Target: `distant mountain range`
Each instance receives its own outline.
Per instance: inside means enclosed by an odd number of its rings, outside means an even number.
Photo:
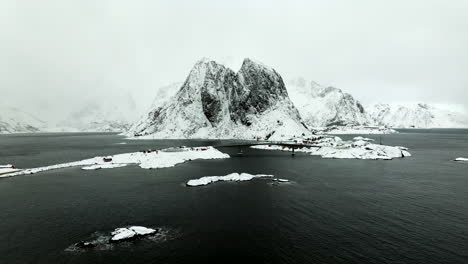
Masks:
[[[468,128],[468,114],[459,113],[422,103],[392,104],[385,104],[379,103],[366,106],[362,104],[351,95],[338,88],[322,86],[312,81],[308,82],[302,78],[298,78],[288,82],[287,88],[291,99],[299,111],[305,123],[310,127],[349,126],[385,126],[395,128]]]
[[[54,126],[56,127],[49,130],[55,130],[67,132],[120,132],[127,131],[138,116],[136,110],[135,103],[130,96],[125,102],[126,103],[115,104],[111,101],[105,100],[101,102],[94,101],[89,101],[84,107],[77,111],[72,112],[66,119],[59,122]]]
[[[423,103],[415,103],[413,104],[374,104],[367,108],[370,119],[371,122],[379,125],[383,125],[396,128],[468,128],[468,115],[443,109]]]
[[[25,112],[20,109],[2,104],[0,107],[0,134],[17,133],[27,133],[38,132],[45,129],[46,125],[45,122],[30,114]]]
[[[138,120],[141,109],[128,94],[118,104],[108,100],[99,100],[95,98],[60,122],[47,123],[17,108],[0,105],[0,133],[37,132],[124,132],[131,137],[178,138],[281,138],[308,134],[315,128],[322,128],[338,126],[383,126],[397,128],[468,128],[468,115],[443,109],[423,103],[401,104],[375,104],[364,106],[350,94],[335,87],[323,86],[315,82],[299,78],[284,83],[282,77],[272,68],[250,59],[245,59],[240,70],[236,72],[212,60],[202,59],[194,65],[185,81],[162,87],[155,91],[155,98],[149,110]]]

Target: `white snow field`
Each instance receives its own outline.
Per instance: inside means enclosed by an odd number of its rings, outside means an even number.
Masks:
[[[147,169],[172,167],[183,162],[199,159],[220,159],[229,158],[228,154],[223,153],[212,147],[208,146],[209,147],[192,147],[194,148],[184,147],[172,148],[161,150],[147,151],[119,154],[111,156],[101,157],[100,156],[79,161],[35,168],[25,169],[11,173],[1,174],[0,177],[10,177],[14,176],[32,174],[45,171],[63,168],[81,166],[86,170],[93,170],[103,168],[111,168],[122,167],[129,164],[137,164],[142,168]],[[110,158],[110,161],[105,161],[104,158]]]
[[[323,158],[348,159],[357,159],[390,160],[394,158],[402,158],[411,156],[406,147],[394,146],[389,146],[374,144],[360,138],[356,138],[359,140],[349,141],[344,141],[338,137],[324,137],[314,142],[314,147],[306,147],[294,149],[294,151],[299,152],[309,153],[312,155],[317,155]],[[250,148],[268,150],[293,151],[293,148],[278,145],[261,145],[257,146],[253,146]]]
[[[202,186],[206,185],[220,181],[249,181],[255,178],[273,177],[273,175],[263,174],[257,174],[255,175],[247,173],[230,173],[230,174],[223,176],[208,176],[197,179],[193,179],[188,181],[185,185],[193,187],[196,186]]]

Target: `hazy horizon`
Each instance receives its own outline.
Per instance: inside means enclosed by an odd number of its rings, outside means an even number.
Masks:
[[[237,70],[245,57],[254,58],[276,69],[286,81],[298,77],[343,89],[365,104],[376,102],[424,102],[467,110],[468,66],[468,2],[460,0],[452,1],[327,1],[240,1],[233,2],[209,1],[99,1],[51,1],[4,0],[0,4],[0,26],[2,30],[0,37],[0,86],[1,102],[23,109],[45,120],[65,118],[70,112],[78,111],[91,101],[104,100],[121,104],[129,94],[142,110],[153,101],[159,87],[184,80],[194,63],[203,57],[208,57]]]

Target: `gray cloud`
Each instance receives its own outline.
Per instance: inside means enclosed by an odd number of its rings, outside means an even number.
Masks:
[[[142,105],[150,104],[155,94],[155,88],[184,79],[195,61],[205,56],[216,59],[236,69],[244,57],[253,57],[273,67],[286,79],[298,76],[344,89],[365,102],[382,101],[422,101],[445,104],[449,103],[467,105],[468,67],[468,1],[460,0],[444,1],[440,0],[386,1],[381,0],[341,1],[221,1],[217,0],[193,1],[157,1],[83,0],[79,1],[49,0],[3,0],[0,4],[0,100],[38,114],[44,119],[61,118],[72,109],[78,108],[91,98],[113,100],[113,94],[130,94]]]

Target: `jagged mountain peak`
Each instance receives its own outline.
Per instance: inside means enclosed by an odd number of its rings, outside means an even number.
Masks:
[[[288,97],[284,83],[280,75],[271,68],[251,59],[245,59],[240,70],[236,73],[223,65],[211,60],[202,59],[195,64],[186,80],[175,95],[163,105],[152,109],[148,115],[134,125],[130,131],[130,135],[136,136],[151,135],[164,138],[234,138],[269,137],[277,132],[282,134],[289,132],[301,134],[309,132],[301,123],[298,112]],[[284,128],[287,124],[288,128]]]
[[[245,58],[243,61],[241,68],[241,70],[244,69],[254,68],[254,69],[262,71],[273,72],[277,73],[276,72],[273,68],[257,60],[249,58]]]
[[[298,81],[289,82],[288,89],[289,95],[299,111],[306,124],[311,127],[323,127],[335,125],[364,125],[369,124],[369,120],[361,103],[351,95],[338,88],[331,86],[323,86],[313,81],[308,82],[308,86],[297,86]],[[304,83],[300,80],[299,84]]]

